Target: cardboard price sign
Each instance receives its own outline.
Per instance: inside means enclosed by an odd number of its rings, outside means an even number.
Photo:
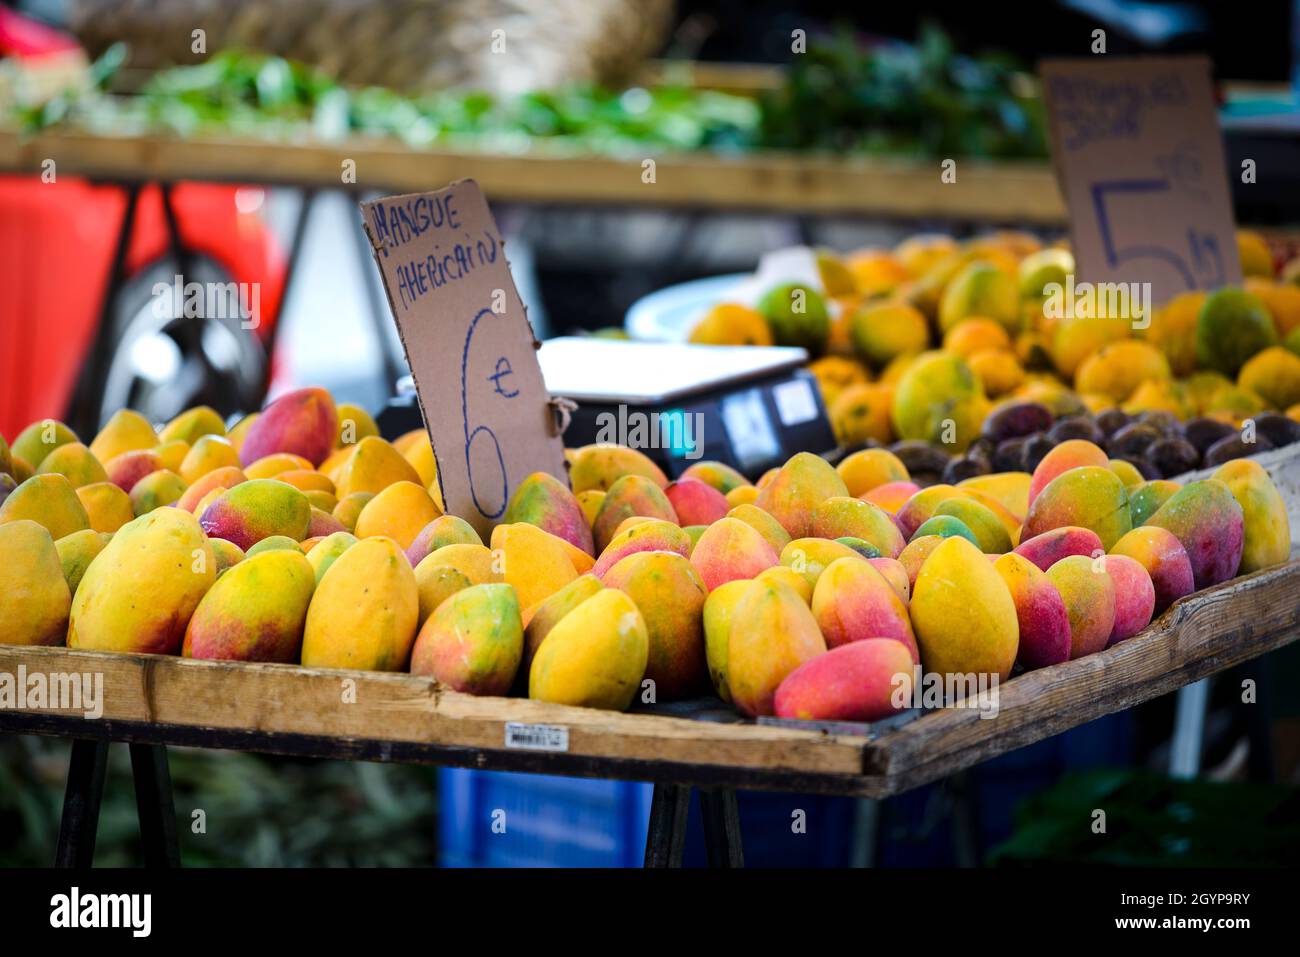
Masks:
[[[533,471],[547,472],[567,483],[562,445],[535,351],[537,346],[507,264],[502,240],[482,192],[473,180],[463,180],[436,192],[394,196],[361,203],[363,218],[406,354],[437,463],[439,482],[447,512],[464,518],[487,540],[492,526],[500,520],[516,484]]]
[[[1138,58],[1099,56],[1087,59],[1043,60],[1039,67],[1048,112],[1054,164],[1070,215],[1070,230],[1078,277],[1089,282],[1151,283],[1151,299],[1158,305],[1184,291],[1213,288],[1242,281],[1234,220],[1208,59],[1199,56]]]

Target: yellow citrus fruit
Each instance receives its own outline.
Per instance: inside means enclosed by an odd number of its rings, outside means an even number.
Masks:
[[[1236,236],[1243,276],[1274,277],[1273,257],[1267,243],[1259,233],[1251,230],[1239,229]]]
[[[978,351],[967,358],[971,368],[981,381],[987,394],[992,397],[1001,396],[1014,390],[1024,381],[1025,373],[1013,352],[1001,349],[987,349]]]
[[[830,408],[830,418],[837,441],[843,445],[852,445],[871,439],[883,444],[892,441],[891,409],[893,402],[893,390],[890,386],[878,384],[855,384],[842,390]]]
[[[976,352],[992,349],[1007,350],[1011,348],[1011,340],[1005,328],[999,323],[991,319],[980,317],[971,317],[960,321],[950,328],[943,337],[943,349],[967,358]]]
[[[712,307],[706,315],[691,331],[689,341],[696,344],[717,345],[742,345],[769,346],[773,344],[772,333],[764,317],[755,310],[743,305],[731,303],[723,303]]]
[[[863,306],[854,312],[851,321],[851,336],[858,355],[876,368],[883,368],[899,356],[923,351],[929,343],[929,327],[924,315],[914,307],[903,302],[887,301]]]

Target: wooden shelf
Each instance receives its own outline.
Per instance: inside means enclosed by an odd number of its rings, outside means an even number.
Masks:
[[[939,161],[851,158],[767,152],[730,156],[705,153],[652,154],[622,158],[594,155],[554,143],[535,143],[526,154],[514,155],[447,147],[419,150],[391,140],[362,137],[339,143],[283,142],[252,139],[183,139],[154,136],[105,136],[79,132],[47,132],[31,137],[0,130],[0,172],[39,174],[43,160],[54,159],[60,174],[134,182],[196,180],[407,192],[435,189],[461,178],[476,178],[492,201],[677,207],[819,215],[836,214],[1063,226],[1066,212],[1048,162],[999,163],[958,159],[956,183],[941,183]],[[642,160],[655,158],[655,183],[642,182]],[[342,163],[355,161],[357,183],[342,183]]]
[[[424,763],[723,786],[879,797],[898,793],[1173,690],[1296,640],[1300,633],[1300,561],[1293,561],[1187,597],[1141,634],[1101,653],[1016,677],[1001,687],[996,717],[984,720],[976,709],[949,708],[872,725],[792,726],[742,721],[727,709],[677,705],[662,709],[695,715],[621,714],[507,698],[476,698],[442,689],[435,681],[406,675],[307,669],[299,666],[197,661],[173,657],[76,651],[60,648],[0,646],[0,672],[103,674],[103,715],[98,720],[67,712],[0,710],[0,728],[11,731],[348,759]],[[512,750],[505,746],[506,722],[554,725],[568,729],[567,752]],[[344,703],[350,687],[356,700]]]

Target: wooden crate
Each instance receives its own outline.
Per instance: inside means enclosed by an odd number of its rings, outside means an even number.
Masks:
[[[997,716],[983,719],[978,710],[958,708],[907,714],[876,725],[787,725],[745,722],[718,702],[663,708],[664,713],[614,713],[507,698],[478,698],[448,691],[431,680],[406,675],[309,669],[300,666],[197,661],[174,657],[12,646],[0,647],[0,674],[103,674],[103,714],[99,719],[50,710],[0,710],[0,728],[13,731],[362,760],[399,761],[697,784],[880,797],[895,794],[1162,694],[1294,641],[1300,634],[1300,561],[1293,561],[1201,592],[1180,601],[1140,635],[1100,653],[1016,677],[1000,687]],[[507,723],[539,724],[566,729],[566,751],[537,751],[506,747]]]

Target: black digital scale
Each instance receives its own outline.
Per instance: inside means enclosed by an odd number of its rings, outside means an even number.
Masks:
[[[549,393],[573,400],[577,404],[563,438],[569,448],[602,442],[637,447],[674,478],[701,459],[722,461],[753,479],[798,451],[830,452],[836,445],[817,382],[806,369],[807,353],[800,348],[708,346],[581,337],[562,337],[543,342],[537,354]],[[407,388],[377,418],[382,433],[389,438],[422,425],[414,393]]]

